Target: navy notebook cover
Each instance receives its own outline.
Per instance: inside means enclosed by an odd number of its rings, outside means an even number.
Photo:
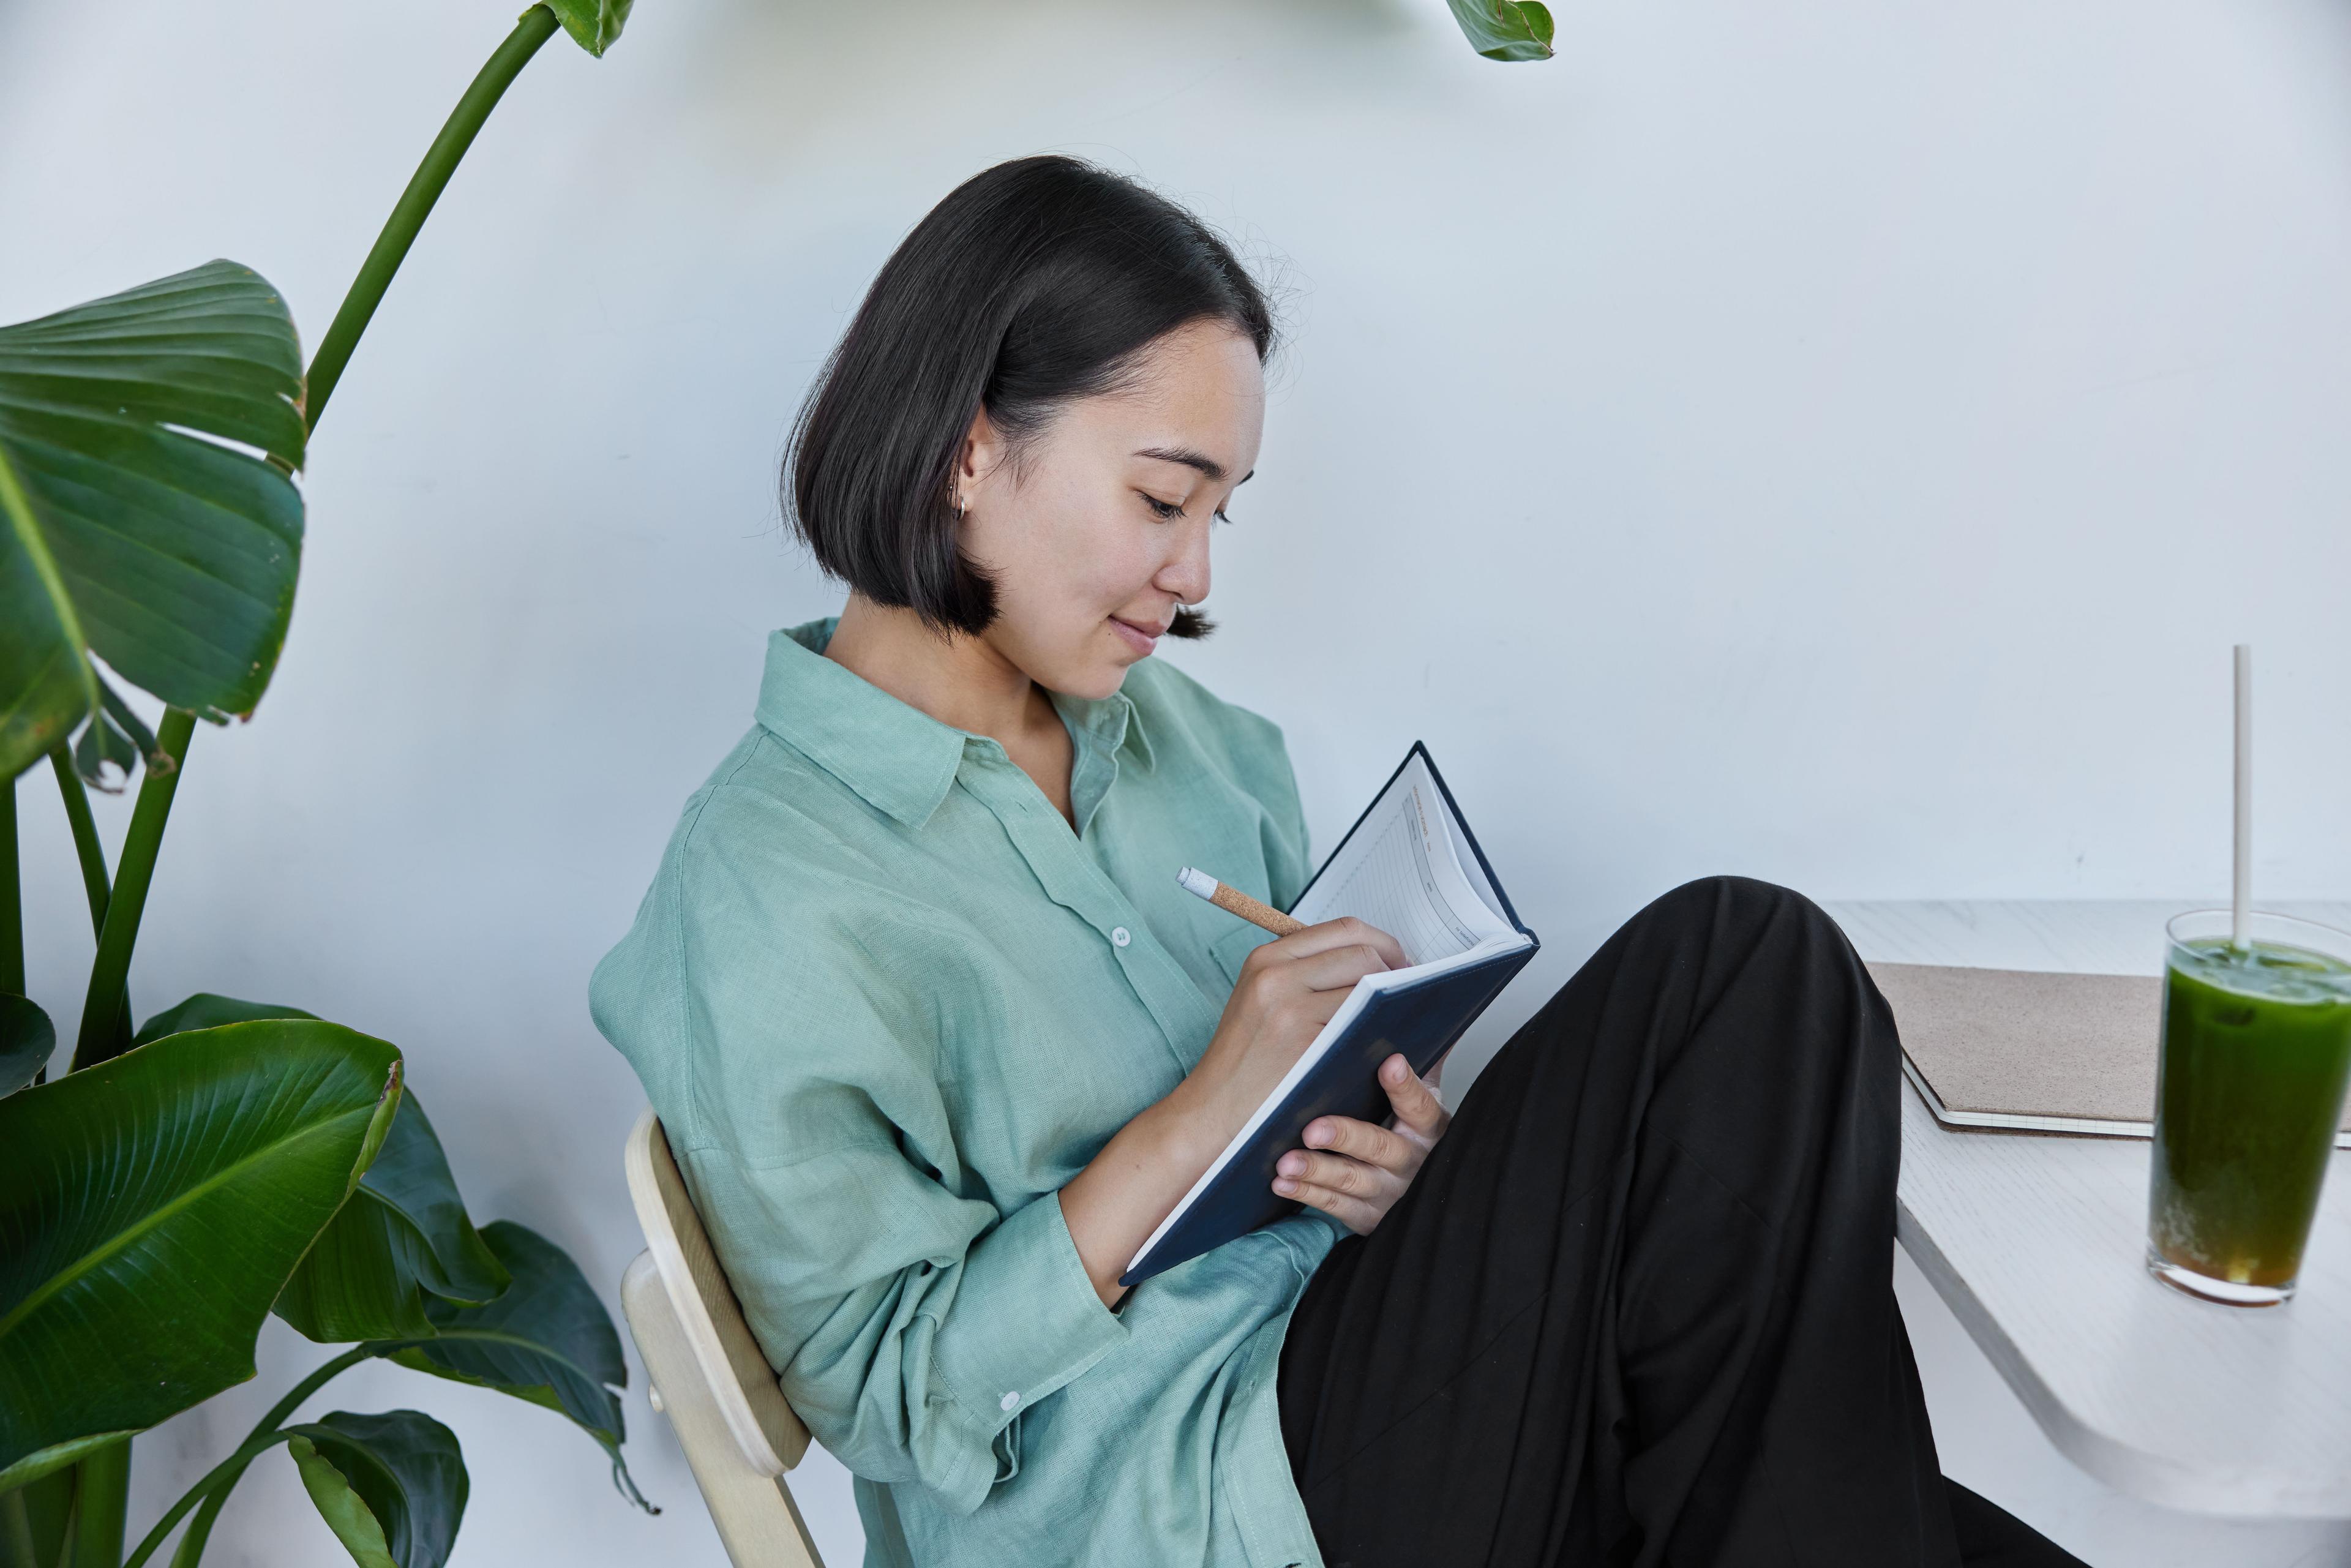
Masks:
[[[1129,1287],[1304,1207],[1271,1192],[1276,1165],[1283,1153],[1301,1146],[1303,1129],[1319,1115],[1333,1114],[1383,1124],[1392,1113],[1375,1070],[1387,1056],[1400,1051],[1423,1076],[1432,1070],[1538,949],[1539,943],[1517,915],[1423,745],[1417,741],[1364,812],[1366,818],[1416,757],[1423,762],[1511,927],[1530,938],[1528,946],[1376,995],[1181,1215],[1123,1273],[1119,1282]],[[1364,823],[1361,817],[1323,863],[1326,871]],[[1314,885],[1311,881],[1292,907],[1303,903]]]

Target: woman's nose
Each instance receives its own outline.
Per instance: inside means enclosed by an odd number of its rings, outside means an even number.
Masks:
[[[1154,577],[1155,586],[1186,604],[1194,604],[1207,598],[1210,588],[1209,521],[1203,517],[1196,526],[1184,529],[1179,553]]]

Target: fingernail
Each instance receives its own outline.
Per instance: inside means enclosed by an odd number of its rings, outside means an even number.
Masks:
[[[1292,1176],[1301,1174],[1302,1160],[1294,1155],[1286,1155],[1278,1161],[1278,1174],[1286,1176]]]
[[[1272,1184],[1274,1191],[1283,1196],[1293,1196],[1297,1187],[1296,1182],[1286,1179],[1278,1179]]]

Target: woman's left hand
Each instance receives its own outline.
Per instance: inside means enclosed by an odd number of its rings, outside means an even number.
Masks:
[[[1274,1192],[1326,1212],[1359,1235],[1370,1233],[1408,1188],[1435,1144],[1443,1136],[1451,1120],[1431,1085],[1414,1074],[1406,1060],[1399,1053],[1383,1061],[1378,1075],[1394,1110],[1392,1126],[1384,1127],[1350,1118],[1325,1116],[1310,1123],[1302,1135],[1306,1148],[1290,1151],[1278,1163]]]

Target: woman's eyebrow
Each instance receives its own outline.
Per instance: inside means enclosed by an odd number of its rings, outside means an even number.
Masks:
[[[1137,450],[1134,455],[1140,457],[1179,464],[1194,468],[1212,481],[1222,481],[1227,472],[1224,465],[1205,455],[1192,449],[1176,447],[1154,447]]]

